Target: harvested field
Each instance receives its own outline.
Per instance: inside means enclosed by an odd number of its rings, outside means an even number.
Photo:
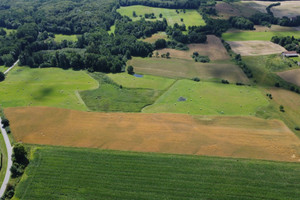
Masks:
[[[16,141],[27,143],[95,148],[149,152],[204,155],[216,156],[233,157],[299,162],[300,160],[300,140],[285,126],[283,122],[276,120],[265,120],[253,117],[221,117],[193,116],[178,114],[108,113],[94,113],[63,109],[44,107],[28,107],[24,108],[8,108],[4,110],[11,123],[12,131],[15,137]]]
[[[263,55],[278,54],[284,52],[282,51],[286,51],[286,49],[279,45],[271,42],[269,41],[230,41],[232,42],[228,42],[235,53],[240,54],[243,56],[252,56]]]
[[[188,45],[189,49],[188,51],[183,51],[174,49],[170,49],[166,48],[167,49],[158,50],[159,54],[165,54],[168,52],[170,53],[170,57],[175,58],[193,60],[192,56],[193,52],[197,52],[201,55],[207,56],[212,60],[225,60],[230,58],[220,39],[217,37],[213,35],[208,35],[207,38],[207,42],[203,44],[190,44]]]
[[[233,3],[221,2],[217,2],[217,3],[215,7],[219,16],[219,17],[227,19],[232,16],[240,16],[249,17],[257,12],[259,12],[255,9],[250,8],[242,3],[238,2]]]
[[[278,72],[277,74],[286,81],[294,84],[298,86],[300,86],[300,69],[293,69],[295,70],[290,70],[282,72]]]
[[[127,63],[133,66],[136,73],[149,74],[151,75],[162,76],[173,78],[189,78],[198,77],[201,79],[209,80],[210,79],[226,79],[232,82],[239,82],[248,83],[249,81],[241,69],[237,66],[233,64],[228,62],[222,63],[197,63],[191,60],[177,59],[173,58],[169,59],[159,58],[139,58],[135,57]]]
[[[253,9],[259,12],[266,13],[268,12],[266,10],[267,6],[268,6],[273,3],[275,2],[267,1],[242,1],[241,3],[246,7],[250,9]]]

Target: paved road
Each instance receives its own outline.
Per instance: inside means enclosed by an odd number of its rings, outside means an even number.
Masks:
[[[19,58],[13,65],[4,72],[4,74],[7,74],[14,66],[15,68],[15,65],[19,62]]]
[[[10,173],[10,169],[12,165],[12,159],[11,161],[12,155],[12,147],[9,140],[7,133],[3,127],[2,129],[2,121],[0,117],[0,127],[6,146],[7,150],[8,160],[7,166],[6,173],[5,177],[0,190],[0,197],[2,197],[5,191],[7,185],[9,181],[11,172]]]

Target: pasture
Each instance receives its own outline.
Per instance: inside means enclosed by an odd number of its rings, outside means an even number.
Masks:
[[[32,106],[44,106],[57,107],[81,110],[87,110],[86,106],[82,102],[77,92],[81,90],[93,89],[98,85],[96,81],[83,71],[66,70],[55,68],[32,69],[27,67],[15,67],[8,75],[5,81],[0,83],[0,96],[2,107]]]
[[[216,80],[226,79],[232,82],[240,82],[247,83],[248,79],[240,68],[234,64],[228,61],[220,63],[196,63],[195,61],[189,60],[170,58],[172,59],[158,58],[144,58],[134,57],[133,59],[128,61],[128,65],[132,65],[136,73],[141,74],[147,74],[151,75],[162,76],[172,78],[189,78],[198,77],[205,80]]]
[[[7,167],[7,151],[3,136],[2,135],[1,130],[0,132],[0,153],[1,153],[3,157],[2,158],[2,165],[0,172],[0,187],[1,187],[3,180],[4,180]],[[1,127],[3,125],[1,124],[0,124]]]
[[[172,26],[176,23],[181,24],[185,24],[187,28],[190,26],[196,26],[205,25],[205,22],[202,17],[197,11],[198,10],[192,10],[187,9],[185,13],[180,10],[182,9],[179,9],[179,14],[176,13],[176,9],[159,8],[138,5],[134,6],[122,7],[116,10],[121,14],[121,15],[130,17],[133,20],[139,20],[141,19],[140,14],[143,18],[145,13],[146,14],[154,13],[156,17],[156,19],[151,19],[151,20],[161,20],[166,17],[168,24],[168,25]],[[137,17],[133,17],[133,11],[135,11],[137,15]],[[159,18],[159,14],[162,14],[162,18]],[[181,17],[183,20],[183,22],[181,22]],[[149,18],[145,20],[150,20]]]
[[[226,41],[246,41],[253,40],[270,41],[273,36],[280,36],[284,37],[289,36],[293,36],[296,38],[300,38],[300,31],[273,31],[265,32],[247,31],[244,31],[240,32],[227,32],[222,34],[222,39],[224,39]]]
[[[108,74],[106,75],[116,83],[123,86],[123,87],[132,88],[143,88],[159,90],[165,90],[169,88],[175,81],[176,80],[162,77],[147,75],[141,75],[144,77],[136,77],[127,73],[120,73],[116,74]]]
[[[7,70],[8,68],[4,66],[0,66],[0,72],[3,72]]]
[[[291,70],[280,72],[278,72],[277,75],[278,75],[283,79],[288,82],[292,83],[300,87],[300,69],[293,69],[295,70]]]
[[[144,88],[127,88],[119,85],[112,80],[104,74],[97,73],[90,74],[93,78],[99,82],[99,88],[92,90],[81,91],[80,94],[84,102],[91,111],[118,112],[116,111],[125,112],[140,112],[142,108],[153,103],[162,92],[161,90],[157,90]],[[150,81],[139,81],[140,85],[145,87],[150,85]],[[134,80],[133,79],[127,83],[125,81],[121,82],[132,86]]]
[[[181,114],[164,114],[160,113],[156,114],[136,113],[108,113],[86,112],[56,108],[42,107],[27,107],[23,108],[11,108],[5,109],[6,116],[10,119],[12,132],[17,142],[35,144],[95,148],[143,152],[150,152],[215,156],[285,161],[300,162],[300,140],[288,129],[284,123],[278,120],[266,120],[248,116],[196,116]]]
[[[59,34],[55,34],[55,36],[54,41],[60,43],[65,40],[73,42],[76,42],[77,40],[77,35],[67,35]]]
[[[215,8],[218,14],[218,18],[222,18],[227,19],[232,16],[240,16],[249,17],[258,12],[256,9],[250,8],[242,3],[240,2],[229,2],[231,3],[223,2],[217,2]]]
[[[164,54],[168,52],[170,53],[170,57],[175,58],[182,59],[193,60],[192,56],[193,52],[197,52],[201,55],[207,56],[212,60],[227,60],[230,58],[220,39],[217,37],[213,35],[208,35],[207,38],[207,42],[203,44],[188,44],[189,50],[185,51],[178,50],[174,49],[164,48],[166,49],[157,50],[158,53],[159,51],[159,55]],[[155,56],[155,51],[154,54]]]
[[[279,54],[285,51],[286,51],[286,49],[279,45],[269,41],[229,41],[228,44],[230,44],[231,48],[235,53],[240,54],[243,56],[253,56],[262,55]]]
[[[154,43],[159,39],[165,39],[167,41],[169,40],[167,34],[164,32],[158,32],[160,33],[156,33],[154,34],[150,37],[143,39],[144,42],[153,43]]]
[[[262,95],[261,91],[255,88],[247,86],[225,85],[220,83],[206,82],[196,82],[189,80],[179,80],[153,104],[143,109],[143,112],[150,113],[182,113],[189,114],[212,115],[254,115],[259,108],[268,105],[267,99]],[[186,98],[186,101],[179,101],[180,96]]]
[[[57,147],[32,147],[33,159],[26,170],[25,175],[17,187],[15,197],[17,199],[103,199],[107,200],[112,199],[172,199],[176,200],[187,199],[222,199],[226,200],[233,199],[284,199],[297,200],[300,194],[300,180],[299,164],[239,159],[217,158],[211,157],[156,154],[113,151],[108,151],[89,149]]]

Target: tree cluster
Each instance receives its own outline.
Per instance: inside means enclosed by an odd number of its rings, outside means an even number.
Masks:
[[[170,27],[170,26],[167,28],[166,33],[176,41],[184,44],[193,43],[202,43],[206,42],[207,38],[205,34],[204,34],[200,31],[198,32],[194,30],[189,30],[188,34],[185,34],[181,31],[186,31],[185,25],[179,25],[176,23],[175,22],[174,27]]]
[[[284,37],[277,36],[273,36],[271,40],[271,42],[278,44],[282,46],[289,51],[298,51],[296,52],[300,53],[299,41],[300,41],[299,39],[295,39],[292,35],[292,37],[288,36]]]
[[[199,6],[209,4],[207,3],[211,1],[209,0],[157,0],[153,1],[145,0],[119,0],[119,4],[122,6],[141,5],[147,6],[164,8],[179,9],[198,9]]]
[[[251,21],[243,17],[234,16],[236,17],[231,17],[229,18],[229,22],[233,28],[249,30],[254,30],[254,23]]]

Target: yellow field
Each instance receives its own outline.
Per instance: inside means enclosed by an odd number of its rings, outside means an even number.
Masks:
[[[217,156],[285,161],[300,162],[300,141],[281,121],[275,120],[265,120],[252,117],[232,117],[194,116],[179,114],[106,113],[94,113],[47,107],[29,107],[25,108],[8,108],[4,111],[11,122],[12,131],[15,137],[16,141],[25,143],[82,147],[149,152],[153,152]]]

